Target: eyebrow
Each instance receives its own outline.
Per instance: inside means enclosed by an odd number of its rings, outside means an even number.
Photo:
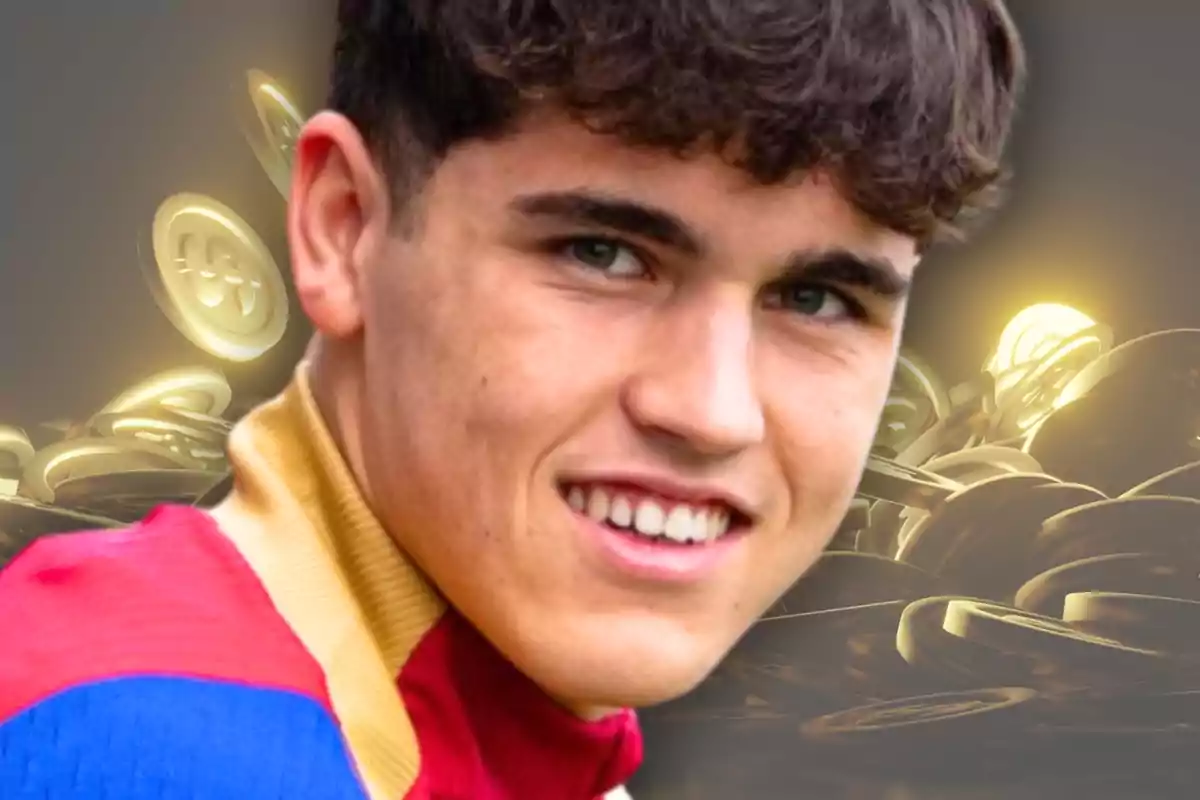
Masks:
[[[629,200],[583,191],[566,191],[523,195],[513,200],[510,207],[524,216],[577,225],[600,227],[662,244],[695,258],[703,257],[707,249],[699,235],[678,216],[668,211]],[[843,248],[795,252],[785,259],[783,273],[771,283],[815,282],[830,283],[859,289],[893,301],[902,300],[910,292],[911,280],[901,274],[890,260],[858,254]]]
[[[670,212],[631,201],[588,192],[573,192],[569,191],[533,194],[517,197],[510,206],[525,216],[548,219],[565,223],[606,228],[662,244],[677,249],[690,256],[701,257],[705,249],[700,239],[683,220]]]
[[[804,282],[829,283],[865,291],[887,300],[897,302],[904,299],[910,292],[912,283],[911,279],[901,274],[892,262],[886,259],[861,255],[844,249],[835,249],[795,253],[787,259],[783,274],[773,284]]]

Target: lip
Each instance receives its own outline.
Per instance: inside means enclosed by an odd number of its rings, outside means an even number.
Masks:
[[[625,488],[636,494],[648,494],[679,503],[699,506],[712,505],[723,505],[729,507],[747,525],[753,525],[757,517],[755,504],[746,494],[712,483],[689,482],[666,476],[644,473],[596,472],[598,473],[567,475],[560,478],[559,485],[595,485],[616,488]]]
[[[574,521],[586,548],[592,551],[601,562],[624,577],[646,584],[662,585],[667,584],[681,585],[700,583],[720,569],[739,548],[748,533],[745,527],[735,528],[714,541],[696,545],[678,543],[663,538],[651,539],[616,529],[572,510],[564,500],[563,505]]]

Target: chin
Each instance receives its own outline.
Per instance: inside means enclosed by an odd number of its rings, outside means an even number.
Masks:
[[[513,661],[549,694],[574,709],[617,708],[643,708],[671,701],[693,690],[714,670],[727,650],[709,637],[701,639],[683,633],[673,626],[670,633],[664,632],[661,625],[650,631],[621,631],[621,624],[604,626],[598,637],[561,637],[539,652],[527,652]]]
[[[561,700],[569,708],[582,712],[598,709],[608,710],[621,708],[642,709],[668,702],[687,694],[699,685],[715,665],[706,669],[667,670],[660,668],[650,668],[637,672],[628,671],[628,665],[623,665],[622,670],[604,675],[590,675],[585,679],[564,676],[552,686],[544,687],[548,694]]]

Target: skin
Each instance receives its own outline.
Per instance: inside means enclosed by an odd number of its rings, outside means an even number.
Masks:
[[[549,111],[529,114],[508,137],[453,148],[422,187],[405,225],[389,202],[386,180],[351,123],[334,113],[317,114],[299,135],[288,224],[295,281],[301,304],[317,330],[313,378],[320,405],[365,495],[387,530],[451,603],[512,662],[553,697],[585,717],[666,701],[689,691],[709,673],[758,616],[811,566],[833,534],[856,488],[890,382],[904,315],[904,288],[919,259],[912,239],[868,223],[821,174],[765,188],[711,154],[684,160],[596,135]],[[656,582],[630,575],[602,559],[561,495],[560,481],[632,474],[719,488],[743,502],[752,522],[729,546],[718,568],[694,582]],[[513,209],[531,196],[568,191],[617,198],[674,215],[693,241],[656,241],[653,230],[622,231],[623,218],[592,221]],[[864,285],[861,266],[830,268],[821,257],[839,253],[877,264],[865,274],[893,287]]]

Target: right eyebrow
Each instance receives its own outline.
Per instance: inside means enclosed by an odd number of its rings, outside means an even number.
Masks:
[[[691,257],[702,257],[705,250],[700,238],[683,220],[669,211],[630,200],[584,191],[569,191],[531,194],[517,197],[509,206],[524,216],[551,220],[572,224],[603,228],[648,240],[676,249]]]

